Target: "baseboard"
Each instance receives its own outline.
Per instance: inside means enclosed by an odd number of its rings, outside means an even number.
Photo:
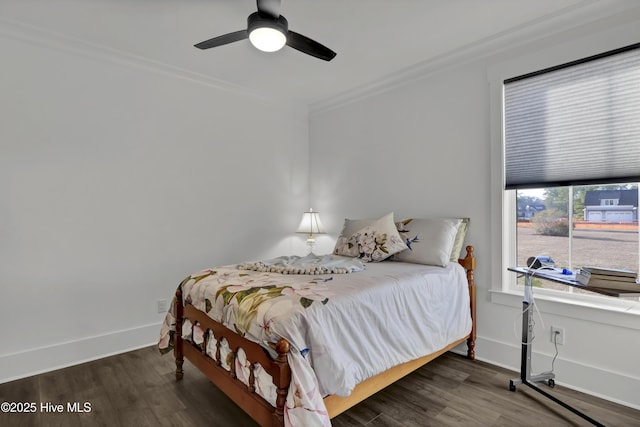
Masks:
[[[59,369],[95,360],[152,345],[158,340],[161,323],[155,323],[125,330],[117,331],[101,335],[71,341],[0,356],[0,383],[3,383]]]
[[[640,390],[640,378],[612,371],[570,360],[564,359],[560,353],[555,362],[556,384],[609,401],[640,410],[640,396],[637,391]],[[514,378],[518,378],[520,370],[520,346],[510,344],[489,339],[478,337],[476,341],[476,359],[485,362],[514,371]],[[553,355],[539,353],[533,350],[533,373],[541,373],[550,369]],[[506,390],[509,384],[505,383]]]

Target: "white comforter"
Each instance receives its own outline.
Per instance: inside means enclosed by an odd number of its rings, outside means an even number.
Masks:
[[[334,394],[348,396],[357,383],[397,365],[434,352],[469,334],[471,329],[470,304],[465,272],[460,265],[451,263],[446,268],[396,262],[368,263],[366,271],[353,274],[332,276],[329,287],[333,295],[327,305],[315,304],[299,314],[295,321],[279,322],[271,326],[271,331],[278,336],[285,337],[299,350],[309,349],[307,358],[314,369],[322,395]]]

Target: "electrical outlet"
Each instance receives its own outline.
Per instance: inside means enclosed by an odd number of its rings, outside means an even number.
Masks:
[[[560,345],[564,345],[565,341],[565,329],[557,326],[551,326],[551,342]]]
[[[162,299],[157,301],[157,312],[160,313],[166,313],[168,310],[168,303],[166,299]]]

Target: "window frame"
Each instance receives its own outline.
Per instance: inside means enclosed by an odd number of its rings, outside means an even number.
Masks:
[[[568,219],[569,223],[568,246],[568,264],[560,265],[575,270],[581,266],[580,262],[575,263],[576,258],[581,259],[579,251],[575,252],[573,239],[575,231],[574,226],[576,220],[575,215],[569,215]],[[615,265],[597,264],[605,267],[620,268],[628,268],[637,271],[640,267],[640,232],[635,232],[635,244],[637,251],[634,256],[635,260],[635,267]],[[518,258],[518,248],[517,241],[519,218],[517,217],[513,219],[513,228],[510,228],[509,232],[514,233],[515,249],[512,255],[514,264]],[[568,188],[568,204],[567,208],[568,212],[573,212],[574,208],[573,204],[576,187],[581,191],[580,187],[586,186],[569,186],[564,188]],[[616,204],[603,204],[597,206],[599,207],[614,207],[619,206],[618,199],[601,199],[601,201],[614,201]],[[575,288],[568,286],[558,292],[568,293],[583,294],[580,292],[576,292]],[[640,193],[640,183],[636,182],[623,182],[619,184],[629,184],[635,186],[634,191]],[[504,190],[507,191],[513,191],[513,204],[517,199],[517,190]],[[530,256],[535,254],[520,252],[520,260],[522,260],[522,255]],[[517,288],[521,287],[510,281],[509,286]],[[561,188],[563,187],[545,187],[540,189],[555,188]],[[632,297],[639,301],[638,297]],[[545,288],[536,288],[540,290]],[[635,222],[638,222],[637,217]]]
[[[516,190],[503,190],[503,207],[502,236],[503,245],[502,258],[502,275],[501,285],[498,289],[494,288],[493,292],[497,291],[501,293],[520,296],[524,294],[524,285],[517,285],[517,278],[515,274],[507,270],[508,267],[516,266],[517,252],[517,223]],[[598,294],[575,293],[570,287],[567,291],[542,288],[535,288],[536,296],[552,301],[594,308],[617,311],[621,310],[626,313],[640,315],[640,302],[620,299]],[[499,297],[492,297],[493,301],[504,303],[506,299]]]

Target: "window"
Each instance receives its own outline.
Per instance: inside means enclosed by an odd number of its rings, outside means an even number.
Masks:
[[[541,205],[545,207],[529,218],[518,217],[516,229],[516,253],[518,265],[525,265],[528,257],[538,255],[549,256],[558,267],[574,270],[586,266],[602,266],[639,271],[640,247],[638,227],[638,184],[619,184],[617,185],[603,185],[564,187],[552,187],[541,189],[516,191],[516,201],[518,205]],[[599,194],[612,192],[622,193],[627,205],[589,205],[598,202]],[[560,285],[547,281],[539,280],[535,284],[540,287],[570,293],[586,293],[578,289]],[[601,215],[594,215],[597,211]]]
[[[512,242],[506,245],[510,264],[525,265],[528,257],[536,255],[549,255],[558,267],[576,269],[586,265],[592,265],[640,271],[640,243],[638,229],[638,183],[640,179],[640,94],[640,43],[613,51],[510,79],[504,81],[503,125],[504,129],[505,212],[512,221],[508,235]],[[572,288],[541,281],[536,285],[568,293],[581,292]]]

